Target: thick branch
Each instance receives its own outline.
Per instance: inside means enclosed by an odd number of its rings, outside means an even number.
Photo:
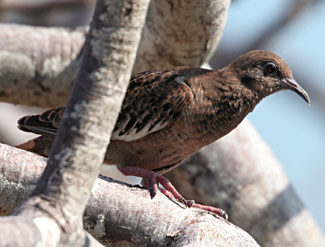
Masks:
[[[186,65],[199,67],[211,57],[215,50],[223,33],[227,17],[230,0],[208,0],[194,1],[182,0],[166,1],[155,0],[151,2],[139,49],[134,72],[139,72],[156,68],[181,66]]]
[[[90,195],[90,191],[96,178],[110,139],[110,134],[114,127],[130,77],[148,6],[149,0],[136,1],[98,0],[90,29],[85,46],[79,71],[66,109],[45,170],[41,177],[31,198],[15,211],[16,217],[1,219],[0,230],[13,226],[23,220],[29,221],[32,226],[39,231],[42,239],[42,244],[49,239],[48,235],[56,237],[56,241],[51,241],[53,246],[82,246],[88,243],[87,236],[82,227],[82,215]],[[15,234],[28,231],[25,226],[21,225],[15,229]],[[40,240],[36,238],[27,246],[39,245]],[[15,240],[11,240],[10,245],[15,246]],[[7,237],[2,235],[1,240]],[[29,238],[33,240],[33,235]]]
[[[28,105],[48,107],[61,105],[66,103],[71,88],[79,66],[79,54],[88,30],[85,28],[76,29],[58,28],[46,28],[17,25],[0,24],[0,100],[5,102]]]
[[[2,0],[0,3],[0,11],[5,12],[6,11],[18,12],[22,14],[25,14],[30,15],[48,11],[55,10],[57,11],[61,9],[74,8],[81,6],[79,5],[84,5],[88,4],[89,5],[94,3],[94,0],[51,0],[45,1],[33,0],[29,1],[19,0]]]
[[[99,171],[99,167],[103,160],[110,139],[110,135],[114,127],[127,86],[133,65],[144,22],[149,1],[145,0],[141,2],[123,1],[98,1],[96,7],[91,27],[84,50],[81,66],[57,135],[45,170],[33,194],[37,195],[42,194],[58,199],[64,215],[68,222],[76,223],[81,215],[90,194],[90,190]]]
[[[127,241],[137,245],[160,246],[182,246],[186,243],[192,246],[209,246],[213,243],[217,246],[228,246],[234,242],[239,246],[258,246],[254,240],[245,232],[220,218],[215,218],[204,211],[193,209],[184,209],[182,205],[175,203],[160,193],[152,200],[147,190],[105,178],[96,180],[84,217],[84,226],[90,233],[103,243],[110,243],[114,240],[116,245],[122,241]],[[7,215],[11,213],[14,208],[29,196],[46,165],[46,159],[31,153],[0,144],[0,198],[0,214]]]
[[[184,196],[200,202],[222,208],[228,212],[231,221],[240,226],[251,234],[263,246],[322,246],[324,240],[312,217],[301,202],[276,159],[267,145],[260,137],[246,119],[239,127],[230,134],[198,152],[192,159],[166,175]]]
[[[1,24],[0,29],[0,100],[5,102],[44,107],[52,107],[65,104],[79,65],[79,59],[78,55],[84,41],[86,29],[79,29],[75,30],[59,28],[39,28],[16,25],[9,25]],[[212,55],[221,37],[226,19],[230,0],[214,0],[192,1],[183,0],[169,1],[152,0],[138,53],[134,73],[150,69],[183,65],[198,66]]]

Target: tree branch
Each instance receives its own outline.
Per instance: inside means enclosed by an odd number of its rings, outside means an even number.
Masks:
[[[41,28],[18,25],[12,25],[0,24],[0,101],[11,103],[42,107],[46,108],[65,104],[79,65],[79,55],[87,29]],[[150,6],[149,11],[142,37],[133,73],[140,72],[145,70],[182,65],[198,66],[212,55],[221,37],[225,23],[229,6],[229,0],[218,0],[188,1],[184,0],[166,1],[152,0]]]
[[[46,246],[51,242],[51,246],[79,246],[88,245],[89,237],[82,227],[82,215],[90,195],[90,191],[97,176],[109,142],[130,77],[148,6],[149,0],[136,1],[98,0],[85,47],[79,71],[66,109],[45,170],[40,178],[31,198],[15,210],[16,217],[0,218],[0,233],[4,233],[6,228],[14,228],[17,235],[28,232],[31,234],[30,241],[27,246],[41,245]],[[11,246],[24,246],[21,240],[12,239],[8,241],[3,234],[0,240],[0,245],[7,244]],[[25,226],[18,223],[26,221]],[[94,245],[100,246],[100,244],[94,241]]]
[[[34,106],[50,107],[65,104],[67,100],[80,63],[80,58],[79,54],[88,30],[87,28],[74,29],[62,28],[47,28],[5,24],[0,24],[0,100],[4,102]]]
[[[178,0],[174,1],[168,0],[165,1],[153,0],[150,5],[146,22],[142,37],[134,70],[134,72],[139,72],[152,69],[189,65],[187,66],[200,66],[212,56],[222,36],[226,21],[230,2],[229,0],[208,0],[194,1]]]
[[[86,230],[103,243],[110,243],[114,240],[116,245],[124,241],[141,246],[145,245],[152,246],[181,246],[185,243],[195,246],[211,246],[212,242],[219,246],[227,246],[235,242],[240,246],[258,246],[254,240],[244,231],[228,222],[197,209],[184,209],[182,205],[170,200],[161,193],[157,194],[155,198],[151,199],[148,190],[106,178],[96,179],[84,216],[84,225]],[[11,147],[6,145],[0,144],[0,198],[0,214],[7,215],[11,213],[13,209],[30,195],[46,165],[46,159],[35,154]]]
[[[26,2],[28,1],[20,0],[2,0],[0,3],[0,11],[5,12],[10,11],[14,12],[18,12],[22,14],[30,15],[35,14],[33,15],[43,12],[55,10],[58,11],[58,9],[63,9],[80,7],[78,6],[82,5],[88,5],[92,4],[96,1],[94,0],[53,0],[45,1],[33,0]]]

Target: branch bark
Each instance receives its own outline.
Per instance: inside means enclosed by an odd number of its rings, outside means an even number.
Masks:
[[[80,63],[80,52],[88,30],[87,28],[72,29],[64,28],[51,28],[33,27],[20,25],[0,24],[0,100],[4,102],[34,106],[47,107],[65,104],[67,100]]]
[[[78,7],[81,5],[89,5],[94,3],[96,1],[92,0],[60,0],[40,1],[37,0],[35,1],[32,0],[27,2],[22,0],[2,0],[0,3],[0,11],[5,12],[10,11],[14,12],[18,12],[22,14],[25,14],[30,15],[48,11],[61,9],[74,8]]]
[[[153,0],[151,2],[139,49],[134,72],[138,72],[153,69],[180,66],[199,66],[210,59],[214,52],[222,36],[226,21],[230,2],[229,0],[212,0],[190,1],[186,0],[166,1]]]
[[[46,167],[30,199],[13,212],[17,216],[0,218],[1,246],[33,246],[38,245],[49,246],[82,246],[92,242],[94,246],[101,246],[98,242],[92,241],[90,236],[82,228],[82,215],[90,195],[90,191],[97,176],[118,115],[131,73],[147,10],[150,0],[135,1],[99,0],[96,5],[94,16],[83,53],[82,61],[72,93],[66,109]],[[24,236],[23,240],[19,238],[10,239],[7,234],[16,227],[14,234]]]
[[[11,25],[1,24],[0,29],[0,101],[11,103],[42,107],[46,108],[65,104],[79,65],[80,53],[87,29],[41,28],[18,25]],[[194,1],[182,0],[168,1],[152,0],[150,6],[149,11],[142,37],[133,73],[140,72],[145,70],[184,65],[200,66],[202,62],[208,60],[213,53],[222,35],[229,6],[229,0],[214,0]]]
[[[107,178],[98,178],[95,183],[84,216],[84,228],[100,241],[108,246],[114,242],[113,246],[182,246],[186,245],[191,246],[229,246],[235,243],[239,246],[258,246],[254,240],[243,230],[220,218],[216,218],[205,211],[194,209],[184,209],[182,205],[172,201],[159,192],[154,199],[150,199],[148,190],[133,186]],[[47,159],[34,154],[5,145],[0,144],[0,198],[0,214],[7,215],[11,213],[17,205],[28,198],[45,168]]]

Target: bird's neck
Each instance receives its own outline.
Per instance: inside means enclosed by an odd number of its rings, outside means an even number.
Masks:
[[[192,107],[196,110],[190,120],[195,129],[193,129],[193,133],[197,133],[198,138],[205,140],[205,145],[211,143],[227,134],[239,125],[242,120],[246,117],[248,113],[252,111],[257,103],[257,97],[250,91],[237,85],[230,80],[226,80],[221,82],[214,82],[204,83],[195,85],[196,89],[195,104],[200,107]]]

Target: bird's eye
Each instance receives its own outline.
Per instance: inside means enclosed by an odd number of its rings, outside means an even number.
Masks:
[[[277,71],[277,67],[273,62],[269,62],[265,64],[263,68],[265,76],[266,75],[275,75]]]

